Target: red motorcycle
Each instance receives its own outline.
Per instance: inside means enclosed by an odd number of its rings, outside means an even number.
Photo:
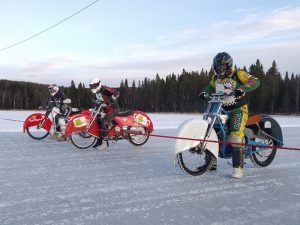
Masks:
[[[54,132],[58,133],[57,130],[57,124],[53,121],[55,121],[55,116],[58,112],[59,114],[59,110],[50,100],[50,105],[47,109],[45,113],[36,113],[32,114],[25,119],[23,126],[23,133],[27,132],[30,137],[36,140],[41,140],[47,137],[50,133]],[[88,110],[78,110],[72,109],[68,116],[65,119],[67,124],[71,119],[73,117],[79,113],[82,114],[90,115],[92,113]]]
[[[149,116],[145,112],[137,111],[129,111],[119,112],[113,119],[108,128],[108,139],[116,141],[122,139],[126,139],[134,145],[140,146],[146,143],[149,138],[150,133],[153,132],[153,124]],[[65,131],[65,135],[70,138],[71,142],[78,148],[85,149],[93,145],[97,139],[101,134],[101,129],[97,120],[97,119],[105,117],[105,108],[106,104],[102,100],[97,100],[95,107],[90,115],[83,113],[77,115],[70,120],[67,126]]]

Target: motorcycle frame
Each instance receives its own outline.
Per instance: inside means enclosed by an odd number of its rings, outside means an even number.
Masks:
[[[47,109],[45,113],[35,113],[28,116],[24,122],[23,127],[23,133],[28,127],[37,126],[41,128],[42,126],[45,130],[50,131],[52,126],[53,126],[54,130],[56,130],[56,126],[57,127],[54,121],[54,116],[52,111],[54,107],[51,107],[51,109]],[[29,121],[32,119],[36,120],[36,116],[40,116],[42,117],[37,120],[39,121],[34,121],[34,123],[30,124],[33,121]],[[46,123],[45,125],[46,121],[48,121],[47,124]]]
[[[209,125],[207,129],[206,134],[204,138],[204,140],[208,139],[213,129],[215,130],[218,135],[218,139],[222,142],[226,142],[227,138],[227,121],[223,124],[220,115],[225,115],[228,119],[230,115],[230,114],[222,108],[222,101],[218,99],[214,98],[210,100],[206,111],[203,116],[203,120],[207,121]],[[244,139],[245,137],[245,155],[248,156],[256,152],[264,150],[264,149],[253,151],[251,145],[259,146],[263,147],[267,147],[268,145],[262,142],[254,141],[249,139],[245,133]],[[220,143],[219,146],[219,157],[222,158],[231,158],[232,154],[232,150],[231,145],[224,143]],[[200,147],[205,147],[206,142],[204,141],[200,143]],[[246,145],[249,144],[248,146]]]
[[[102,119],[105,115],[105,113],[101,112],[101,111],[103,107],[103,101],[102,104],[100,104],[92,110],[92,114],[91,115],[87,115],[79,114],[75,117],[70,120],[67,126],[66,130],[66,134],[68,137],[71,133],[76,132],[85,132],[97,138],[99,138],[101,134],[101,128],[96,120],[97,120],[97,115],[100,115]],[[124,131],[123,126],[132,126],[135,124],[139,126],[140,127],[146,127],[151,133],[153,130],[153,125],[151,120],[144,112],[136,111],[131,115],[133,116],[137,113],[141,114],[144,116],[146,116],[150,123],[148,127],[141,124],[137,124],[133,120],[132,124],[125,124],[128,123],[127,117],[124,117],[127,122],[123,123],[122,122],[122,117],[115,116],[113,120],[118,123],[109,128],[108,133],[108,137],[111,139],[117,139],[115,140],[121,139],[126,137],[126,135],[129,135],[129,131],[125,130]],[[75,126],[73,121],[80,118],[83,117],[87,120],[88,120],[88,123],[84,129],[85,130],[80,130],[80,128],[79,127],[77,131],[73,131],[71,126]],[[118,125],[119,129],[115,129]]]

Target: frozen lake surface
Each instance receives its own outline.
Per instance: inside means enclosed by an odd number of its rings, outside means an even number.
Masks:
[[[281,224],[298,225],[300,220],[300,152],[296,151],[279,150],[272,164],[266,168],[257,168],[247,158],[244,177],[240,180],[230,178],[232,168],[225,159],[219,160],[218,170],[209,172],[199,177],[189,177],[173,164],[174,140],[151,137],[143,147],[135,147],[125,140],[110,144],[110,149],[106,151],[98,151],[92,148],[85,150],[79,150],[69,143],[53,141],[48,138],[42,141],[34,141],[26,134],[21,133],[22,123],[1,120],[0,147],[0,225],[67,224],[86,224],[90,225],[107,224],[173,224],[177,225],[202,224],[252,224]],[[184,120],[201,116],[196,114],[150,114],[156,128],[154,134],[171,135],[176,135],[178,125]],[[285,146],[292,147],[300,147],[300,117],[275,117],[283,128]],[[14,112],[0,111],[0,118],[11,118],[24,120],[31,112]]]

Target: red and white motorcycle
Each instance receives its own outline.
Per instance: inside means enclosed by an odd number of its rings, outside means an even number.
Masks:
[[[149,116],[145,112],[139,111],[129,111],[119,112],[113,119],[108,128],[108,139],[116,141],[122,139],[127,139],[131,143],[136,146],[140,146],[146,143],[149,138],[150,133],[153,132],[153,124]],[[105,110],[106,104],[101,100],[97,100],[96,105],[91,114],[87,114],[83,113],[77,115],[70,120],[66,127],[65,134],[71,141],[76,147],[83,149],[88,148],[94,144],[97,139],[101,136],[101,128],[98,123],[97,118],[101,117],[102,119],[105,115]]]
[[[59,113],[59,109],[55,106],[54,102],[50,101],[49,107],[47,109],[45,113],[35,113],[28,116],[25,120],[23,126],[23,132],[27,132],[30,137],[36,140],[41,140],[47,137],[49,134],[58,133],[62,132],[63,131],[58,132],[57,129],[59,125],[64,126],[71,120],[71,118],[78,114],[78,113],[90,115],[91,112],[88,110],[77,110],[72,108],[71,112],[69,114],[66,118],[59,118],[58,123],[57,125],[55,122],[55,116]]]

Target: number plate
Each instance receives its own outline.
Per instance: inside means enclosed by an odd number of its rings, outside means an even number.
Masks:
[[[87,125],[87,122],[85,117],[80,117],[73,120],[73,122],[75,127],[82,127]]]

